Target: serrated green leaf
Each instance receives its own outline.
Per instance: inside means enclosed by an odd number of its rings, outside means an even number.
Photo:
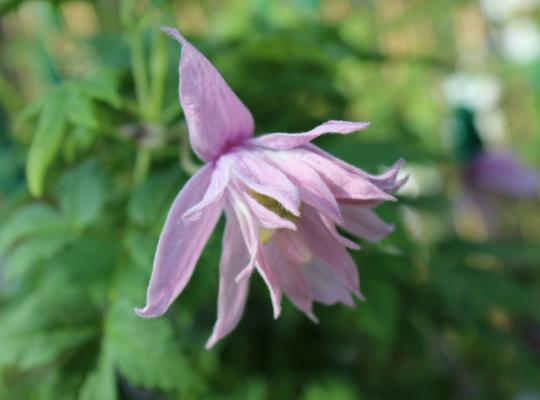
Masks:
[[[11,366],[15,366],[21,370],[28,370],[52,362],[66,351],[76,346],[92,337],[95,333],[94,329],[91,327],[86,329],[80,328],[65,328],[20,332],[15,335],[9,336],[0,335],[2,342],[2,346],[0,346],[0,367]]]
[[[49,96],[44,104],[40,114],[38,125],[30,146],[26,167],[26,175],[30,192],[35,196],[40,196],[43,192],[43,186],[44,180],[47,170],[59,151],[66,127],[66,121],[64,116],[66,104],[66,91],[64,87],[56,90],[53,95]]]
[[[191,370],[169,323],[166,319],[149,320],[138,317],[133,310],[133,305],[124,300],[120,300],[110,309],[106,322],[106,339],[111,358],[118,369],[132,384],[149,388],[157,388],[165,390],[180,389],[194,384]]]
[[[72,169],[65,174],[60,181],[58,187],[58,192],[61,210],[72,226],[78,229],[86,227],[98,218],[102,213],[106,198],[104,180],[95,162],[87,162]]]
[[[92,129],[97,129],[99,126],[99,122],[95,111],[95,107],[92,100],[79,91],[72,89],[69,93],[68,97],[66,101],[67,107],[65,111],[67,120],[76,127],[82,127]]]
[[[8,218],[3,224],[0,230],[0,255],[3,254],[18,241],[27,237],[43,234],[52,234],[66,232],[66,223],[63,217],[54,209],[42,203],[36,203],[19,209]]]
[[[103,349],[99,358],[97,369],[89,374],[81,388],[78,398],[80,400],[117,400],[117,394],[115,378],[115,372],[112,364],[106,352]]]
[[[72,239],[72,235],[63,233],[58,234],[52,234],[45,236],[40,236],[29,239],[18,246],[12,251],[6,263],[6,279],[12,279],[26,275],[29,269],[39,263],[49,260],[64,248]]]

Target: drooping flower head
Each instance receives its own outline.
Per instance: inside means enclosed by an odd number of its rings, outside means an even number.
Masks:
[[[536,171],[525,166],[516,156],[509,152],[492,151],[484,147],[476,124],[474,112],[467,108],[461,107],[456,110],[456,143],[455,147],[456,157],[462,166],[462,178],[465,191],[465,202],[473,203],[479,211],[487,231],[493,233],[498,223],[499,205],[499,200],[503,199],[520,200],[532,199],[537,196],[540,188],[540,174]]]
[[[382,202],[395,200],[392,195],[405,181],[396,179],[402,160],[382,175],[374,176],[337,159],[309,143],[322,134],[347,134],[366,128],[369,124],[361,122],[329,121],[307,132],[294,134],[276,133],[253,137],[254,123],[251,113],[232,91],[212,64],[173,28],[162,28],[181,44],[179,98],[186,118],[192,149],[205,164],[187,183],[172,204],[158,244],[145,307],[135,311],[142,317],[156,317],[162,315],[188,283],[202,250],[223,211],[226,217],[220,268],[217,320],[207,346],[211,346],[234,329],[242,316],[247,296],[250,276],[256,271],[263,279],[269,290],[275,318],[280,315],[282,293],[313,320],[312,302],[316,301],[326,304],[342,303],[353,306],[353,296],[361,297],[357,269],[346,248],[358,248],[357,244],[338,234],[336,225],[369,241],[379,241],[393,229],[379,219],[371,209]]]

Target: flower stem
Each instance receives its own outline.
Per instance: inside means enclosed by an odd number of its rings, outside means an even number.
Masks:
[[[138,151],[136,156],[135,167],[133,177],[134,184],[138,184],[142,182],[146,179],[151,163],[151,153],[150,149],[144,147],[140,147]]]

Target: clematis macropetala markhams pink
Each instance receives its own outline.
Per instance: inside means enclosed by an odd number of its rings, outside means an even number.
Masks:
[[[352,297],[362,298],[357,269],[346,248],[357,249],[358,245],[338,233],[336,225],[368,241],[379,241],[393,229],[377,217],[371,209],[383,202],[396,200],[392,195],[405,181],[396,178],[403,161],[398,162],[384,174],[374,176],[333,157],[309,142],[323,134],[347,134],[366,128],[369,124],[361,122],[329,121],[307,132],[294,134],[276,133],[253,137],[254,123],[251,113],[232,91],[212,64],[173,28],[162,28],[181,44],[179,98],[186,118],[192,149],[206,164],[186,183],[172,204],[158,243],[145,308],[135,310],[141,317],[157,317],[164,314],[189,281],[201,253],[222,212],[227,216],[221,255],[217,318],[212,334],[207,343],[208,348],[233,330],[242,316],[247,296],[250,276],[256,271],[263,279],[269,290],[275,319],[280,315],[282,294],[314,321],[312,303],[355,305]]]

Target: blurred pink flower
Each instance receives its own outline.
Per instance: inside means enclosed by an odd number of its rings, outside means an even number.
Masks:
[[[361,122],[329,121],[307,132],[295,134],[275,133],[253,138],[254,123],[251,113],[231,90],[212,64],[173,28],[162,29],[182,44],[180,63],[180,101],[187,122],[192,148],[206,164],[189,180],[172,205],[159,240],[145,307],[135,311],[142,317],[156,317],[162,315],[188,283],[201,253],[223,210],[227,216],[221,257],[217,320],[207,346],[211,346],[234,329],[242,315],[247,295],[250,275],[256,269],[269,289],[275,319],[280,315],[282,292],[314,321],[312,302],[354,304],[353,295],[361,298],[357,269],[345,247],[358,248],[355,243],[341,236],[336,229],[336,223],[353,234],[370,241],[379,241],[393,229],[377,217],[371,209],[382,202],[396,200],[392,195],[405,181],[396,180],[402,161],[398,162],[383,175],[372,176],[331,156],[310,143],[314,138],[327,133],[347,134],[366,128],[369,124]]]
[[[519,199],[531,199],[537,196],[540,185],[540,175],[537,171],[527,168],[514,156],[510,153],[504,153],[481,151],[470,160],[464,171],[464,184],[469,197],[481,212],[484,223],[489,232],[494,232],[498,223],[498,198]]]

